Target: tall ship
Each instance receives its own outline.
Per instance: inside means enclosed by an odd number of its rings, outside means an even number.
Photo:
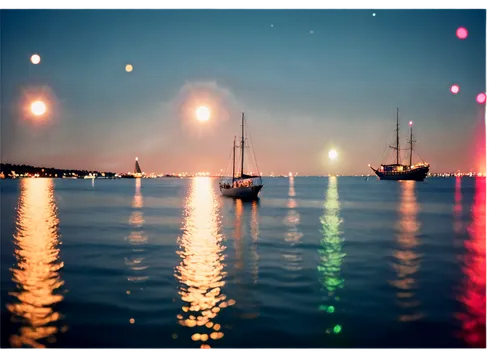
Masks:
[[[244,158],[245,160],[245,124],[244,113],[242,113],[241,128],[242,126],[241,140],[239,144],[240,152],[240,164],[238,169],[236,166],[236,148],[239,148],[236,144],[236,137],[234,138],[232,152],[232,171],[231,176],[221,176],[219,183],[221,194],[228,197],[244,199],[257,199],[259,193],[263,186],[261,175],[258,171],[257,163],[254,155],[256,170],[257,168],[257,176],[253,172],[245,173]]]
[[[134,171],[135,172],[131,173],[124,174],[120,177],[125,178],[142,178],[143,176],[143,172],[142,172],[138,161],[138,157],[135,158],[135,164]]]
[[[430,164],[423,161],[413,164],[412,159],[413,159],[414,145],[416,141],[413,138],[412,128],[413,128],[411,120],[409,123],[410,129],[410,138],[408,142],[410,144],[409,153],[409,164],[404,164],[400,159],[400,152],[408,149],[400,148],[399,131],[399,109],[398,107],[396,118],[396,146],[389,146],[396,151],[396,163],[390,164],[381,164],[379,168],[375,169],[369,165],[372,170],[373,170],[380,180],[402,180],[423,181],[429,172]]]

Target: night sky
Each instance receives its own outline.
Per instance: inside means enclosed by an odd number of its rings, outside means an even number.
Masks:
[[[227,167],[233,139],[240,129],[241,111],[245,112],[259,167],[263,174],[297,172],[302,175],[347,174],[370,174],[368,166],[393,161],[383,153],[394,140],[396,108],[400,108],[401,142],[407,147],[408,122],[413,121],[417,154],[431,164],[431,172],[463,170],[485,171],[484,118],[485,105],[476,103],[477,93],[486,92],[485,53],[486,10],[93,10],[64,10],[10,11],[1,10],[1,162],[66,168],[124,172],[133,170],[136,155],[144,172],[217,172]],[[41,98],[48,104],[47,114],[36,118],[25,110],[33,100]],[[209,122],[197,122],[195,112],[202,104],[212,111]],[[457,39],[456,30],[462,26],[469,31],[465,40]],[[33,65],[29,59],[34,52],[41,56],[41,64]],[[330,161],[327,154],[331,148],[338,152],[338,160]],[[452,95],[450,88],[454,84],[460,85],[460,92]],[[127,64],[133,65],[133,72],[124,71]]]

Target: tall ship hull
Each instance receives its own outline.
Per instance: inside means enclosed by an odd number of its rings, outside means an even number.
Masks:
[[[222,195],[227,197],[243,199],[244,200],[253,200],[258,199],[259,193],[263,187],[262,179],[260,175],[244,174],[245,141],[245,127],[244,114],[242,114],[242,134],[240,147],[241,149],[241,162],[240,173],[236,176],[236,136],[234,140],[232,152],[232,176],[221,177],[219,183],[219,187]]]
[[[396,150],[396,160],[395,164],[381,164],[379,168],[375,169],[369,165],[372,170],[373,170],[380,180],[394,180],[399,181],[403,180],[418,181],[423,181],[429,172],[430,166],[429,164],[423,161],[415,164],[412,164],[415,140],[413,138],[413,132],[412,121],[409,122],[410,130],[410,138],[408,142],[410,144],[410,148],[406,149],[400,147],[399,132],[399,110],[398,108],[396,119],[397,122],[396,127],[396,146],[391,146],[389,147]],[[407,165],[403,164],[400,159],[400,151],[409,150],[409,164]]]
[[[399,172],[386,172],[378,170],[371,168],[373,170],[380,180],[397,180],[397,181],[401,180],[422,181],[425,179],[429,171],[429,166],[424,167],[414,168]]]

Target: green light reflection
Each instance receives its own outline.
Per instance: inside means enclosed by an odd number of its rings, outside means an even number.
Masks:
[[[320,262],[318,267],[319,277],[324,289],[327,292],[324,303],[320,305],[319,309],[329,314],[335,313],[336,309],[334,304],[338,304],[340,299],[338,290],[344,288],[344,280],[341,274],[341,268],[343,260],[346,255],[343,250],[343,244],[344,240],[341,228],[342,220],[340,216],[340,207],[338,195],[337,177],[329,177],[329,180],[324,207],[324,213],[320,220],[322,238],[320,242],[321,247],[319,250]],[[333,332],[337,334],[341,332],[341,326],[338,324],[334,326]],[[331,329],[327,329],[326,332],[331,334]]]

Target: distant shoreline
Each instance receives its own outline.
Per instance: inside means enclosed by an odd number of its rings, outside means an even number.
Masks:
[[[121,173],[92,170],[72,169],[62,169],[43,167],[21,164],[0,163],[0,175],[1,179],[13,179],[27,177],[41,177],[71,179],[81,179],[93,177],[97,179],[127,179],[127,173]],[[486,177],[487,174],[471,172],[464,173],[458,172],[453,173],[430,173],[426,178],[447,177]],[[158,178],[188,178],[199,177],[196,175],[182,175],[163,174],[155,176],[144,176],[145,179]],[[376,178],[376,175],[334,175],[338,177],[372,177]],[[280,175],[263,175],[264,178],[288,178],[288,176]],[[331,175],[294,175],[297,177],[328,177]],[[218,175],[208,175],[203,177],[218,178]]]

